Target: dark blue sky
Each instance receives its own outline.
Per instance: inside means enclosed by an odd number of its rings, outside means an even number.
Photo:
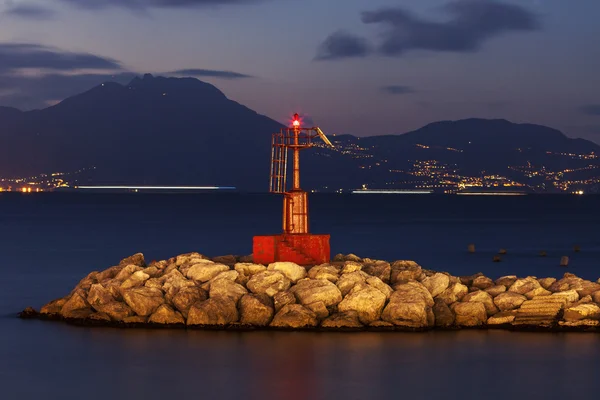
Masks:
[[[130,72],[196,76],[217,86],[231,98],[283,122],[294,110],[308,115],[328,132],[362,135],[401,133],[437,120],[473,117],[504,118],[517,122],[540,123],[561,129],[569,136],[600,140],[600,23],[600,0],[583,0],[203,0],[0,0],[0,104],[26,109],[44,107],[112,77],[126,83]]]

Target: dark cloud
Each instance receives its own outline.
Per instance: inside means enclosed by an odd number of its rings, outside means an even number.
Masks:
[[[587,115],[596,116],[600,116],[600,104],[592,104],[588,105],[585,105],[581,107],[580,106],[580,111],[585,114]]]
[[[452,52],[474,52],[480,49],[484,42],[492,38],[508,32],[527,31],[533,31],[539,28],[539,22],[537,16],[519,5],[502,3],[492,0],[457,0],[447,4],[443,9],[450,18],[443,22],[430,21],[419,17],[401,8],[385,8],[375,11],[362,12],[362,22],[366,24],[375,24],[380,25],[385,29],[376,48],[378,53],[387,56],[400,56],[411,50],[447,51]],[[348,53],[329,51],[327,59],[334,59],[348,57]],[[331,49],[336,50],[331,35],[327,40]]]
[[[382,87],[381,90],[389,94],[397,95],[414,93],[414,89],[408,86],[398,85],[387,85],[389,86]]]
[[[316,60],[325,60],[345,58],[356,57],[365,57],[370,53],[370,49],[366,40],[360,37],[340,31],[338,31],[329,36],[320,46],[317,53]]]
[[[208,6],[249,4],[261,2],[267,0],[60,0],[63,2],[87,9],[98,9],[110,7],[120,7],[136,9],[157,8],[174,8],[193,7]]]
[[[186,76],[197,77],[210,77],[226,79],[238,79],[253,78],[253,76],[231,71],[220,70],[198,69],[183,69],[167,73],[170,75]]]
[[[22,18],[38,20],[42,20],[51,19],[55,16],[55,12],[51,9],[41,6],[33,4],[21,4],[23,3],[15,4],[9,1],[8,6],[9,6],[7,10],[3,12],[3,14]]]
[[[93,69],[116,70],[120,69],[119,63],[111,59],[86,53],[81,53],[67,52],[56,49],[33,44],[22,44],[0,43],[0,74],[18,70],[23,68],[46,69],[64,71],[68,71],[86,69]]]

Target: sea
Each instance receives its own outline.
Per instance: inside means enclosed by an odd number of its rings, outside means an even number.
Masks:
[[[252,253],[252,236],[281,232],[282,199],[275,195],[231,193],[119,193],[75,193],[0,193],[0,399],[336,399],[426,399],[589,398],[600,391],[600,335],[592,333],[538,333],[479,330],[417,333],[370,332],[340,333],[255,331],[251,332],[125,329],[77,327],[55,322],[17,319],[16,314],[29,305],[38,309],[48,301],[66,295],[89,271],[106,269],[127,256],[141,251],[149,262],[193,251],[210,256]],[[600,196],[548,195],[508,196],[392,195],[310,194],[310,231],[331,234],[332,253],[352,253],[374,259],[416,261],[425,268],[463,276],[481,272],[493,278],[505,275],[561,277],[566,271],[594,281],[600,277]],[[503,248],[507,253],[498,264],[491,260]],[[562,255],[571,259],[568,268],[559,266]],[[468,244],[475,244],[476,253],[467,253]]]

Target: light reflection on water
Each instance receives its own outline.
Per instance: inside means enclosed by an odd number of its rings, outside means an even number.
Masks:
[[[566,334],[520,333],[501,331],[475,331],[408,333],[369,332],[363,333],[253,332],[92,329],[38,321],[19,321],[13,319],[2,323],[22,333],[19,348],[0,347],[0,376],[7,398],[35,398],[52,393],[63,398],[85,395],[87,399],[123,398],[161,399],[197,395],[201,398],[296,399],[346,399],[391,398],[458,398],[483,397],[491,399],[520,398],[546,398],[569,397],[597,392],[600,388],[597,372],[600,366],[600,337],[596,334]]]

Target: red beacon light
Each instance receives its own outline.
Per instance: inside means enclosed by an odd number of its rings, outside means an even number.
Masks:
[[[300,127],[300,123],[299,116],[296,112],[296,114],[294,114],[292,125],[296,128]]]

